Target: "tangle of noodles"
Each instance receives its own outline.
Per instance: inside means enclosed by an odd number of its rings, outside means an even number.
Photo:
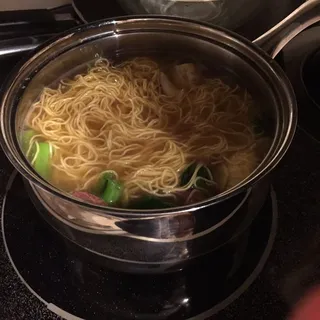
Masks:
[[[107,59],[99,59],[87,73],[76,76],[72,79],[61,81],[57,89],[45,88],[36,103],[34,103],[26,120],[26,126],[37,132],[30,143],[46,140],[52,145],[53,149],[51,184],[67,191],[89,190],[97,181],[102,172],[111,172],[124,183],[123,202],[139,197],[143,192],[159,196],[166,196],[185,191],[196,182],[198,170],[204,165],[209,169],[207,183],[216,184],[214,173],[222,164],[227,171],[235,153],[242,154],[236,161],[247,161],[248,154],[253,151],[259,139],[254,133],[249,110],[252,106],[252,101],[249,95],[238,88],[232,88],[219,79],[204,78],[195,85],[183,88],[173,87],[170,81],[166,84],[174,89],[175,95],[166,94],[163,85],[163,74],[157,62],[148,58],[135,58],[114,66]],[[183,170],[192,163],[198,163],[189,182],[180,186],[180,176]],[[220,190],[231,186],[227,182],[221,183]],[[253,171],[258,163],[258,155],[252,165]]]

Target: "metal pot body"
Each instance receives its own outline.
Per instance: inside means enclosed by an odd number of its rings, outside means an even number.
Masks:
[[[104,221],[108,224],[118,225],[118,234],[111,234],[102,228],[98,230],[93,228],[98,217],[91,212],[79,210],[79,207],[71,207],[69,203],[42,190],[25,180],[26,188],[37,210],[47,223],[66,239],[67,245],[74,251],[83,255],[99,264],[120,271],[134,273],[160,273],[177,271],[192,263],[195,259],[215,251],[224,245],[238,239],[250,226],[253,220],[262,207],[270,190],[269,178],[265,177],[253,187],[223,202],[198,210],[194,213],[190,212],[179,216],[146,218],[147,220],[120,219],[113,216],[103,217]],[[174,230],[179,237],[174,241],[169,241],[161,238],[166,232]],[[219,216],[228,216],[223,221],[219,221]],[[155,236],[156,229],[158,233],[158,239],[151,238]],[[142,236],[138,237],[139,229]],[[149,229],[150,239],[147,235]]]

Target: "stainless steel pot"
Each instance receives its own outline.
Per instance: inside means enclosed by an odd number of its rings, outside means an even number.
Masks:
[[[268,176],[286,152],[294,135],[297,119],[297,109],[294,94],[287,78],[273,58],[290,39],[311,24],[320,19],[320,0],[310,0],[275,27],[262,36],[253,43],[231,32],[205,24],[178,18],[144,16],[116,18],[85,25],[70,31],[51,41],[38,49],[32,58],[19,67],[8,81],[2,98],[0,121],[2,134],[1,139],[2,148],[15,167],[27,181],[32,196],[44,210],[40,210],[46,220],[65,237],[85,249],[107,259],[120,263],[141,266],[140,271],[156,271],[156,266],[160,266],[161,271],[172,270],[193,258],[206,254],[229,241],[246,229],[265,200],[269,185]],[[267,155],[256,171],[240,184],[230,190],[197,204],[170,209],[142,211],[100,207],[78,201],[44,181],[32,168],[25,159],[18,144],[17,136],[29,107],[37,98],[44,87],[54,84],[59,78],[79,72],[79,68],[100,56],[136,54],[145,54],[151,52],[164,53],[169,51],[188,52],[207,61],[211,61],[240,80],[243,85],[252,93],[260,108],[265,120],[264,124],[274,141]],[[271,54],[266,54],[259,46]]]

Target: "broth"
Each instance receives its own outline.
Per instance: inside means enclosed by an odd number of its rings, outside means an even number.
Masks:
[[[37,173],[54,186],[84,201],[100,205],[140,209],[156,209],[191,204],[204,200],[233,187],[248,177],[257,167],[269,149],[270,139],[264,134],[258,109],[249,93],[231,81],[226,81],[224,76],[218,75],[201,61],[188,58],[178,59],[174,56],[169,58],[149,57],[133,57],[119,61],[113,61],[99,58],[85,70],[61,80],[50,88],[45,88],[38,99],[30,108],[21,131],[20,139],[22,151]]]

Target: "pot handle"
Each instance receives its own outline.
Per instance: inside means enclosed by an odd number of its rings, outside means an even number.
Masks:
[[[320,0],[308,0],[284,19],[265,33],[253,41],[253,43],[260,47],[268,53],[273,58],[296,36],[301,32],[313,24],[320,21]]]
[[[44,34],[42,35],[41,35],[25,37],[10,39],[2,40],[0,42],[0,58],[6,58],[12,56],[17,55],[31,51],[38,47],[38,46],[52,37],[55,34]]]

